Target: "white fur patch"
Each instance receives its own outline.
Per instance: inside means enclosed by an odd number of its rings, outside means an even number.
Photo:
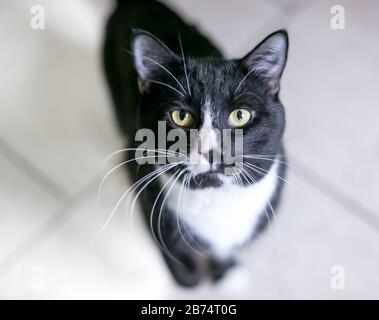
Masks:
[[[200,145],[201,153],[206,153],[213,149],[215,149],[218,147],[219,143],[216,132],[212,125],[212,121],[211,114],[209,109],[207,109],[204,114],[204,118],[202,127],[200,129],[199,133]]]
[[[191,172],[195,175],[209,171],[211,169],[211,165],[207,159],[205,155],[212,150],[220,150],[221,144],[218,138],[217,132],[212,125],[211,102],[209,98],[207,98],[204,105],[203,123],[199,131],[199,137],[189,155],[190,161],[191,164],[188,167]]]
[[[243,187],[234,184],[226,183],[222,186],[218,188],[195,189],[197,190],[184,189],[181,198],[179,214],[180,218],[187,224],[196,235],[207,242],[211,247],[212,252],[219,257],[227,256],[232,253],[234,248],[239,245],[243,245],[252,235],[259,220],[275,191],[278,181],[278,169],[279,165],[276,160],[267,174],[257,183]],[[176,185],[168,196],[167,206],[176,213],[180,186]]]

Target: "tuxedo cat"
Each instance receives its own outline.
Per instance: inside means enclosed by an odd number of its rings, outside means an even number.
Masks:
[[[132,180],[141,190],[139,197],[146,220],[169,268],[176,281],[183,286],[194,286],[207,274],[216,282],[236,264],[236,256],[241,249],[273,220],[281,192],[285,173],[285,158],[282,143],[285,121],[284,109],[279,99],[280,79],[287,60],[288,34],[282,30],[272,33],[241,59],[225,60],[215,45],[194,27],[186,23],[175,13],[159,2],[146,0],[119,1],[107,24],[104,49],[104,66],[119,125],[125,136],[129,150],[126,154],[128,170]],[[193,141],[176,153],[169,151],[175,141],[168,141],[165,149],[156,148],[148,154],[157,158],[178,156],[179,161],[168,164],[152,163],[141,164],[133,160],[135,153],[131,150],[142,149],[136,136],[141,128],[158,135],[158,123],[163,123],[166,130],[180,129],[188,141]],[[242,162],[233,164],[226,163],[222,141],[223,131],[230,130],[232,137],[236,137],[237,131],[242,132],[242,142],[238,149],[234,140],[229,145],[232,154],[242,156]],[[199,131],[195,139],[191,133],[193,128]],[[195,154],[197,161],[189,161]]]

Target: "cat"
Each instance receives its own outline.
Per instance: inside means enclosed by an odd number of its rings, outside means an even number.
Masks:
[[[129,150],[126,154],[128,171],[133,182],[142,188],[139,197],[146,222],[162,252],[162,256],[177,283],[186,287],[198,285],[206,275],[216,282],[237,264],[238,252],[264,229],[273,219],[282,191],[286,167],[286,160],[282,140],[285,127],[285,112],[279,98],[281,76],[287,61],[288,37],[286,30],[276,31],[268,36],[242,58],[229,60],[224,59],[220,50],[195,27],[190,25],[162,3],[150,0],[119,1],[107,24],[103,51],[105,74],[115,109],[116,118]],[[157,134],[159,123],[163,123],[167,131],[180,128],[188,141],[196,141],[175,154],[181,161],[167,165],[153,163],[141,164],[133,160],[135,156],[132,150],[141,150],[141,142],[135,138],[141,128]],[[236,148],[236,141],[230,143],[230,148],[235,155],[242,152],[242,163],[235,165],[225,164],[221,135],[215,134],[228,128],[235,139],[238,130],[242,131],[242,148]],[[175,153],[167,151],[174,144],[172,140],[164,150],[155,147],[151,157],[173,157]],[[197,129],[199,134],[194,138],[190,129]],[[198,156],[195,163],[188,160],[194,155]]]

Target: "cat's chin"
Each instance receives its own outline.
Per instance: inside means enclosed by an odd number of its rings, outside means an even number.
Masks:
[[[224,184],[220,176],[220,173],[212,172],[204,172],[206,173],[201,173],[192,178],[190,182],[190,188],[193,189],[216,188],[220,187]]]

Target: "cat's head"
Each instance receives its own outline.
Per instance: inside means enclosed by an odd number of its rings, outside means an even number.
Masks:
[[[287,60],[288,38],[286,31],[282,30],[272,33],[241,59],[227,60],[216,58],[190,58],[182,52],[174,53],[156,37],[144,31],[136,30],[132,40],[132,50],[135,68],[137,72],[139,89],[142,95],[142,104],[140,110],[140,128],[148,128],[158,135],[158,122],[163,123],[167,132],[174,128],[187,138],[187,145],[179,147],[183,163],[176,167],[176,173],[181,169],[188,169],[184,173],[191,173],[192,187],[216,187],[226,183],[253,183],[258,180],[267,172],[281,148],[281,141],[285,125],[284,109],[279,100],[280,79]],[[235,156],[242,156],[243,164],[230,161]],[[165,137],[167,150],[176,143]],[[190,46],[195,44],[186,43],[186,50],[191,53]]]

